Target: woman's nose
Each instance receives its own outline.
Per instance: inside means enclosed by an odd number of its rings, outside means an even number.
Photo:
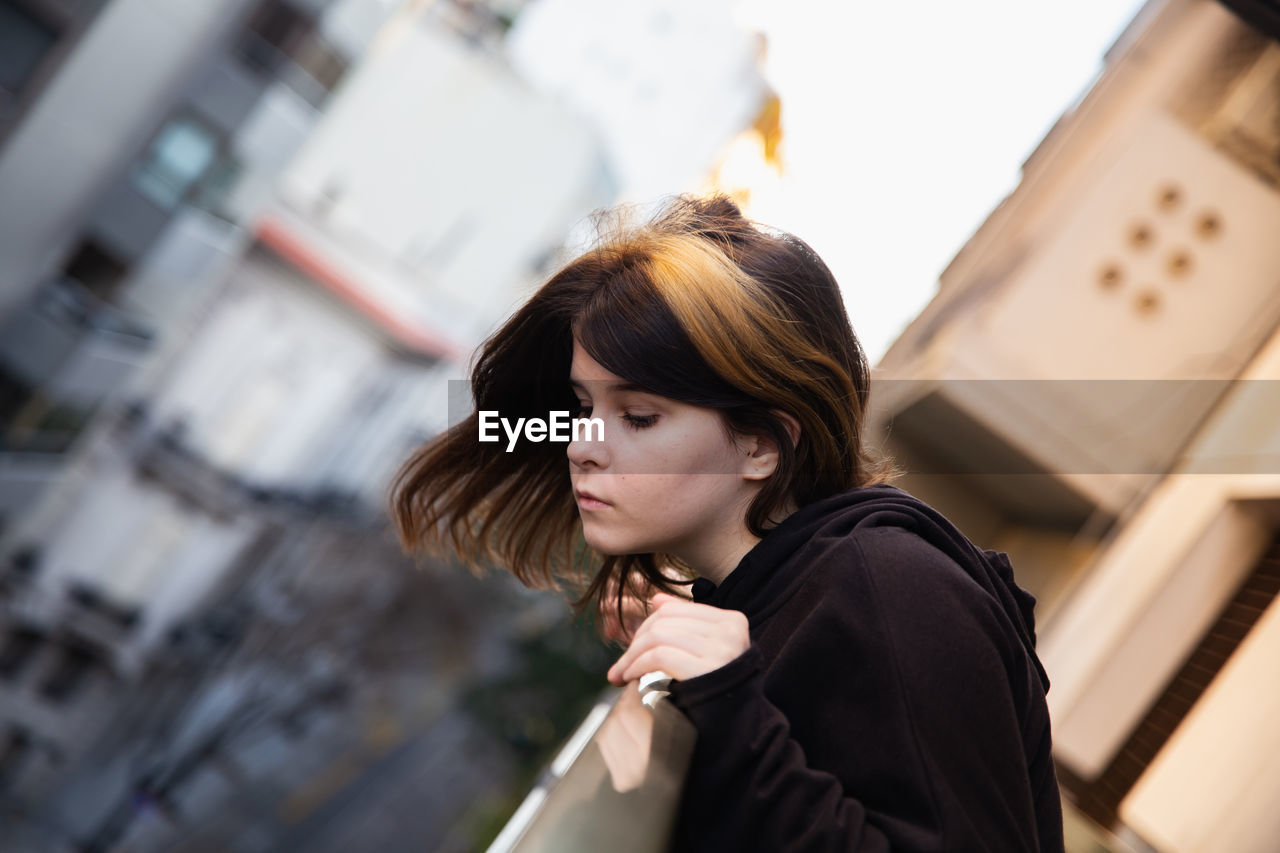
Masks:
[[[566,451],[567,457],[574,466],[581,468],[591,467],[600,468],[607,467],[609,460],[609,452],[606,442],[593,430],[586,428],[581,428],[572,434],[572,440],[568,443]]]

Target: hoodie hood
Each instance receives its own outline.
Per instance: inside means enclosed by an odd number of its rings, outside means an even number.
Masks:
[[[1017,585],[1006,553],[979,549],[938,511],[893,485],[883,484],[843,492],[801,507],[768,532],[745,556],[719,587],[705,579],[697,579],[692,586],[694,601],[742,611],[752,622],[766,617],[786,600],[805,576],[803,572],[789,572],[787,577],[778,577],[776,571],[804,556],[803,548],[817,536],[852,535],[856,529],[875,527],[897,527],[912,531],[952,559],[999,604],[1011,621],[1036,668],[1044,690],[1049,690],[1049,679],[1035,651],[1034,596]]]

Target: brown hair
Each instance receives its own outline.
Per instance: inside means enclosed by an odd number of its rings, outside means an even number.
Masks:
[[[850,488],[882,482],[892,474],[888,463],[867,456],[861,434],[869,393],[869,368],[844,308],[837,283],[825,263],[802,239],[750,223],[728,197],[676,197],[648,223],[633,227],[617,222],[598,244],[557,271],[481,348],[470,378],[477,412],[417,450],[401,467],[391,485],[391,510],[402,544],[412,551],[448,543],[471,564],[496,561],[529,586],[550,586],[563,579],[579,582],[591,577],[575,606],[597,600],[614,581],[620,614],[624,591],[638,593],[646,587],[674,591],[673,582],[659,570],[669,555],[597,555],[584,544],[564,447],[552,442],[522,442],[514,451],[478,440],[478,410],[497,410],[505,417],[545,417],[548,412],[578,408],[568,381],[574,338],[604,369],[664,397],[719,410],[731,432],[767,435],[780,447],[779,465],[747,509],[746,524],[753,535],[763,537],[773,514],[792,499],[797,507]],[[800,423],[799,440],[793,444],[782,420],[773,409],[788,413]]]

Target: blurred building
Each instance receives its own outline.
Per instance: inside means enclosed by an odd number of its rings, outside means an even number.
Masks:
[[[1079,812],[1115,834],[1109,845],[1183,853],[1273,850],[1280,830],[1280,766],[1272,758],[1280,749],[1280,607],[1274,600],[1280,585],[1280,393],[1280,242],[1280,12],[1274,3],[1198,0],[1151,0],[1108,52],[1103,73],[1024,164],[1022,180],[944,271],[937,295],[877,367],[877,418],[889,433],[888,444],[912,473],[905,485],[956,519],[975,541],[1010,553],[1022,583],[1037,595],[1041,653],[1050,677],[1056,753],[1072,831],[1081,831]]]
[[[459,820],[519,773],[504,737],[531,754],[564,733],[554,710],[575,707],[526,685],[492,692],[478,710],[457,710],[458,695],[479,677],[530,666],[519,654],[555,659],[538,670],[578,675],[572,654],[530,641],[564,615],[563,603],[468,585],[455,566],[412,574],[387,526],[382,504],[389,475],[417,444],[446,425],[467,355],[549,271],[566,239],[582,234],[590,212],[617,200],[621,171],[674,156],[663,190],[707,169],[717,150],[761,110],[752,37],[704,17],[728,35],[694,75],[644,82],[640,56],[604,81],[656,122],[663,98],[685,104],[682,123],[637,149],[627,130],[587,120],[595,102],[527,83],[506,47],[524,3],[243,0],[220,2],[17,0],[1,4],[0,155],[0,783],[0,848],[167,849],[180,842],[206,848],[342,850],[353,847],[471,849]],[[578,80],[599,76],[600,32],[592,49],[574,52]],[[670,44],[673,9],[655,5],[653,45]],[[601,682],[595,673],[572,688],[593,693]],[[677,41],[692,50],[698,39],[676,26]]]
[[[78,121],[101,91],[102,64],[73,64],[107,21],[118,27],[99,49],[145,66],[140,76],[174,76],[168,101],[151,89],[112,107],[140,125],[120,130],[119,156],[92,175],[65,175],[87,213],[58,225],[25,177],[31,168],[51,169],[36,148],[7,147],[0,158],[0,178],[23,187],[49,229],[25,238],[64,246],[37,253],[2,281],[17,293],[0,346],[6,379],[0,601],[0,846],[79,843],[101,850],[123,841],[152,850],[184,837],[205,844],[337,844],[340,826],[371,820],[386,806],[368,798],[319,819],[314,812],[349,785],[371,790],[407,783],[434,803],[409,821],[380,817],[381,838],[429,840],[501,777],[509,759],[467,737],[465,718],[432,732],[462,683],[499,666],[512,635],[490,629],[503,598],[460,602],[458,582],[442,576],[413,577],[387,526],[382,502],[390,474],[415,446],[448,423],[450,389],[470,351],[547,269],[574,223],[613,201],[616,189],[592,129],[512,76],[499,51],[513,12],[500,4],[410,4],[397,11],[380,2],[219,4],[216,19],[113,0],[53,74],[79,95],[53,110],[48,133]],[[467,771],[419,778],[409,764],[381,760],[397,748],[459,765],[457,750],[476,749]],[[19,196],[6,193],[0,239],[21,241]],[[190,45],[142,35],[171,21],[189,29]],[[323,719],[314,738],[281,738],[313,710]],[[10,137],[33,133],[48,86]],[[407,650],[395,662],[371,662],[371,651],[398,642]],[[352,709],[325,712],[325,696],[358,693]],[[181,69],[147,58],[150,47],[183,54]],[[339,780],[304,792],[308,775],[324,771]],[[397,621],[387,615],[406,600],[418,602]]]
[[[331,249],[330,262],[358,279],[363,289],[386,306],[389,315],[427,324],[452,344],[454,358],[464,358],[548,274],[567,235],[596,209],[613,204],[619,189],[604,143],[587,120],[529,86],[510,68],[498,35],[506,30],[505,18],[492,19],[483,4],[459,4],[469,15],[450,4],[434,4],[420,14],[406,13],[390,25],[367,61],[345,82],[343,93],[281,180],[279,212],[266,224],[273,233]],[[485,25],[500,32],[483,37]]]
[[[202,303],[251,241],[253,224],[276,176],[313,126],[331,89],[366,46],[391,9],[378,1],[154,3],[126,0],[98,3],[14,0],[4,4],[3,120],[0,124],[0,497],[3,609],[0,624],[0,788],[23,809],[42,802],[115,724],[151,650],[207,595],[262,531],[235,510],[238,493],[221,474],[181,456],[171,435],[146,430],[145,405],[119,408],[126,390],[166,347],[181,346],[175,330],[198,319]]]
[[[345,0],[337,3],[276,0],[165,3],[162,8],[145,0],[75,3],[58,0],[13,0],[4,4],[7,109],[0,127],[0,465],[0,530],[60,473],[72,444],[104,399],[120,391],[139,365],[151,359],[166,329],[190,311],[248,241],[247,230],[275,178],[317,119],[318,108],[389,11],[381,0]]]

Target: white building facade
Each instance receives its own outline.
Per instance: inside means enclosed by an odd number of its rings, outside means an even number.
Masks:
[[[906,485],[958,520],[974,540],[1011,553],[1020,581],[1036,594],[1041,656],[1050,675],[1055,751],[1076,843],[1086,850],[1084,815],[1101,828],[1100,842],[1115,850],[1260,851],[1274,849],[1280,781],[1271,758],[1280,742],[1277,712],[1277,499],[1280,493],[1277,349],[1280,345],[1280,189],[1280,26],[1266,4],[1152,0],[1117,41],[1095,86],[1058,123],[1023,167],[1023,179],[945,270],[938,295],[889,351],[877,369],[878,419],[891,427],[889,444],[912,473]]]

